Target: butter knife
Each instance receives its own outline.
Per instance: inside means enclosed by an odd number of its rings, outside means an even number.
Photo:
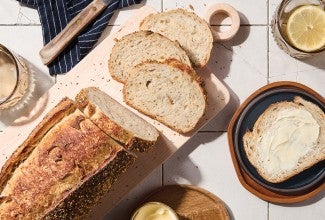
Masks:
[[[69,22],[67,26],[55,37],[42,48],[39,53],[42,61],[44,64],[48,64],[52,62],[69,44],[79,33],[105,9],[113,0],[94,0],[85,8]]]

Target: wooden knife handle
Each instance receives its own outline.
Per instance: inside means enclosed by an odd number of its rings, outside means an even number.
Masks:
[[[55,59],[81,31],[96,17],[105,9],[107,5],[100,0],[95,0],[91,3],[72,19],[66,27],[54,38],[41,49],[39,54],[43,63],[47,65]]]

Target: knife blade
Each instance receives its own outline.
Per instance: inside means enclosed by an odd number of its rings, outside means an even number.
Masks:
[[[92,2],[74,17],[62,31],[42,48],[39,53],[42,61],[46,65],[52,62],[69,44],[84,28],[88,26],[88,24],[92,21],[108,6],[109,6],[112,0],[93,0]]]

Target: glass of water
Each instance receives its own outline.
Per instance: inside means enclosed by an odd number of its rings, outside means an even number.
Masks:
[[[312,24],[319,22],[316,24],[324,24],[324,8],[325,0],[283,0],[277,8],[273,16],[271,26],[274,39],[280,48],[293,57],[300,58],[309,57],[320,53],[325,50],[325,44],[320,43],[320,47],[318,49],[317,47],[309,50],[306,46],[302,45],[301,41],[302,40],[308,41],[308,39],[303,39],[304,36],[296,35],[301,33],[305,29],[308,31],[313,31],[316,35],[320,28],[322,31],[319,40],[324,43],[325,41],[325,36],[324,32],[325,26],[321,25],[317,26]],[[293,41],[291,36],[298,40],[295,42]],[[299,21],[305,16],[304,20]],[[292,24],[295,22],[294,19],[296,19],[296,24]],[[289,28],[295,28],[295,31]],[[292,25],[289,27],[291,21]],[[309,22],[311,24],[305,24]],[[301,48],[299,44],[301,44]],[[312,13],[317,12],[314,14]]]

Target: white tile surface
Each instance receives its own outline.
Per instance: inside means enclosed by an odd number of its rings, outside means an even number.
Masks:
[[[150,175],[146,179],[146,180],[141,183],[128,195],[119,204],[109,213],[104,217],[105,220],[122,219],[130,219],[130,218],[132,214],[139,205],[144,198],[145,200],[145,196],[155,189],[160,187],[162,183],[162,171],[161,167],[159,167]]]
[[[33,8],[27,7],[24,5],[15,0],[4,0],[6,1],[1,1],[0,10],[1,19],[0,20],[0,25],[3,24],[33,24],[40,24],[40,20],[39,19],[37,10]]]
[[[161,10],[161,0],[145,0],[138,4],[130,6],[131,7],[124,8],[120,10],[115,13],[114,14],[109,23],[109,25],[113,25],[111,24],[117,25],[121,25],[126,19],[130,17],[133,12],[133,10],[141,7],[145,5],[149,6],[153,8],[157,11],[160,12]]]
[[[44,74],[48,74],[48,67],[44,66],[38,54],[39,50],[43,47],[42,31],[40,26],[0,26],[0,43],[22,56],[27,60],[37,67],[40,71],[40,72]]]
[[[267,83],[267,45],[265,42],[267,38],[267,27],[263,26],[242,26],[239,30],[238,34],[230,42],[218,43],[214,46],[208,66],[212,70],[214,71],[218,78],[224,82],[231,94],[231,100],[228,106],[202,130],[219,131],[226,131],[230,120],[236,108],[253,92]]]
[[[313,198],[304,202],[295,204],[293,205],[280,205],[270,204],[269,209],[269,220],[276,220],[280,219],[289,220],[304,220],[308,219],[313,220],[321,220],[325,219],[325,209],[324,211],[325,203],[325,191],[324,191]]]
[[[190,10],[194,9],[194,10],[198,15],[203,16],[209,6],[218,3],[225,3],[229,4],[235,8],[239,12],[242,24],[267,24],[267,0],[223,0],[225,1],[217,0],[206,0],[202,1],[192,0],[179,0],[171,1],[163,0],[163,9],[165,10],[178,8],[182,8]]]
[[[244,24],[235,38],[231,41],[215,44],[208,67],[216,72],[217,77],[229,88],[231,96],[230,104],[207,126],[202,130],[210,132],[200,132],[178,152],[174,155],[164,164],[162,170],[160,166],[149,177],[127,196],[110,213],[106,215],[104,219],[127,219],[134,208],[148,192],[164,184],[184,183],[193,184],[204,188],[215,194],[227,204],[232,218],[241,220],[250,219],[275,220],[279,219],[292,220],[314,219],[318,220],[325,219],[324,198],[324,192],[308,201],[293,205],[281,205],[269,204],[256,197],[243,188],[237,179],[229,154],[226,132],[215,132],[219,131],[225,131],[231,117],[240,104],[254,91],[268,82],[283,80],[290,80],[305,84],[325,96],[325,54],[305,60],[299,60],[292,58],[279,49],[270,34],[268,24],[280,0],[222,0],[178,0],[174,1],[160,0],[145,0],[140,4],[124,9],[116,13],[110,22],[111,26],[106,29],[101,39],[116,29],[138,8],[144,5],[148,5],[159,11],[179,7],[194,11],[200,15],[204,13],[209,5],[216,3],[227,3],[232,5],[240,12],[242,25]],[[42,81],[43,89],[50,85],[47,68],[41,63],[38,53],[42,46],[42,35],[37,10],[20,5],[16,0],[7,0],[0,3],[0,42],[23,56],[38,69],[40,76],[44,76]],[[222,24],[228,24],[230,19],[225,19]]]
[[[269,42],[270,46],[269,53],[269,81],[272,82],[284,80],[299,82],[308,86],[316,91],[325,97],[325,52],[315,56],[300,60],[295,58],[291,57],[280,49],[276,44],[271,33],[269,35]]]
[[[193,184],[208,190],[213,193],[225,202],[229,211],[231,214],[232,219],[267,219],[267,203],[259,199],[251,194],[242,187],[235,173],[228,148],[227,136],[226,133],[212,132],[200,132],[166,162],[164,166],[164,184]]]

